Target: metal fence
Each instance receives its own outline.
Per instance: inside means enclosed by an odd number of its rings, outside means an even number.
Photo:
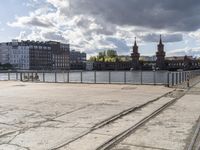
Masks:
[[[18,80],[26,82],[36,82],[57,83],[78,83],[111,84],[130,84],[151,85],[166,85],[170,87],[173,86],[180,84],[187,81],[187,80],[195,77],[200,75],[200,70],[196,70],[192,71],[181,71],[177,72],[161,71],[69,71],[63,72],[41,71],[32,71],[14,72],[10,71],[6,72],[0,72],[0,80]]]

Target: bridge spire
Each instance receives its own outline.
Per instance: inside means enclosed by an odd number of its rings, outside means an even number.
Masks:
[[[132,67],[135,71],[136,70],[140,68],[139,60],[140,56],[140,52],[139,54],[138,49],[136,37],[135,36],[135,40],[132,53],[131,55],[132,59]]]
[[[137,41],[135,36],[135,39],[134,46],[137,46]]]
[[[162,40],[162,35],[160,33],[160,40],[159,44],[162,45],[163,45]]]

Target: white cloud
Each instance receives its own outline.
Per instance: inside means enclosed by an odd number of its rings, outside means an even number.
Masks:
[[[178,49],[168,52],[167,55],[170,56],[185,56],[185,55],[189,56],[200,57],[200,47],[196,47],[192,48],[187,47],[182,49]]]
[[[122,53],[128,53],[136,35],[138,42],[143,42],[148,35],[148,40],[152,41],[150,33],[155,33],[152,35],[165,34],[170,42],[183,40],[181,34],[170,34],[164,25],[162,29],[162,23],[171,23],[167,21],[158,24],[157,21],[161,21],[164,19],[154,18],[155,19],[150,18],[144,21],[141,14],[138,15],[142,18],[134,18],[141,12],[136,12],[139,8],[143,7],[147,8],[148,5],[143,6],[138,0],[138,9],[134,6],[135,10],[131,8],[132,4],[137,1],[127,0],[127,2],[118,0],[103,0],[103,2],[95,0],[46,0],[42,1],[36,0],[29,0],[28,3],[32,7],[37,6],[35,11],[31,12],[28,16],[16,17],[15,21],[7,23],[9,26],[22,28],[23,32],[19,33],[19,39],[42,40],[57,40],[70,43],[72,48],[78,50],[85,51],[91,54],[103,49],[112,48],[119,50]],[[159,17],[163,14],[157,13],[161,11],[159,7],[148,3],[155,11],[147,15]],[[193,36],[200,37],[199,33],[195,32],[190,34]],[[183,26],[182,30],[186,28],[190,31],[190,27]],[[167,15],[170,15],[169,11],[163,10]],[[148,20],[150,22],[149,26],[146,24]],[[166,3],[161,7],[167,7]],[[178,24],[169,24],[173,26]],[[24,30],[30,31],[25,33]],[[162,16],[166,18],[170,16]],[[133,15],[135,11],[136,16]],[[123,3],[123,5],[118,5]],[[149,7],[146,11],[150,9]]]
[[[192,32],[189,33],[189,36],[199,41],[200,41],[200,28],[199,30]]]

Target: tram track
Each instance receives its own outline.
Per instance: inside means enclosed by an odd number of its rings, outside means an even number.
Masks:
[[[185,95],[183,94],[177,98],[174,99],[165,104],[161,107],[156,110],[152,113],[144,118],[136,124],[129,128],[125,130],[119,134],[114,137],[113,137],[109,140],[103,144],[99,146],[96,150],[108,150],[112,148],[117,144],[133,133],[140,127],[142,126],[150,120],[152,119],[161,113],[167,108],[173,104],[179,99]]]
[[[111,124],[116,121],[123,117],[128,115],[143,108],[144,108],[149,105],[160,100],[161,99],[167,97],[173,97],[173,100],[166,104],[168,106],[170,104],[174,103],[177,98],[175,98],[174,93],[178,91],[177,90],[173,90],[157,98],[147,102],[139,106],[133,107],[132,107],[117,114],[111,117],[110,117],[103,121],[99,123],[94,125],[94,126],[83,133],[75,137],[70,140],[57,145],[49,149],[52,150],[56,150],[64,147],[74,142],[75,142],[98,129],[102,128],[107,125]],[[99,150],[99,148],[101,148],[100,146],[98,149]],[[140,123],[139,121],[138,124]],[[178,92],[180,92],[179,90]],[[180,98],[179,96],[178,98]],[[182,97],[182,94],[181,95]]]
[[[189,147],[188,146],[187,150],[200,150],[200,117],[199,117],[196,127],[196,128],[191,141]]]
[[[95,149],[98,150],[109,150],[111,149],[122,141],[130,135],[134,133],[137,129],[144,125],[150,120],[154,118],[164,111],[166,109],[175,103],[187,93],[192,89],[190,88],[192,88],[200,82],[196,82],[198,83],[193,84],[193,86],[189,87],[187,90],[177,97],[164,105],[156,110],[152,113],[144,118],[136,124],[120,133],[117,135],[113,137],[101,145],[97,148]],[[190,145],[188,149],[186,150],[200,150],[200,116],[199,119],[196,129],[196,130],[193,137]]]

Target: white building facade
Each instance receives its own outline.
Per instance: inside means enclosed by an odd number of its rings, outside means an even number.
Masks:
[[[19,41],[12,41],[12,42],[9,46],[9,63],[13,65],[16,69],[24,70],[28,70],[30,69],[29,60],[29,46],[21,45],[17,42]]]

